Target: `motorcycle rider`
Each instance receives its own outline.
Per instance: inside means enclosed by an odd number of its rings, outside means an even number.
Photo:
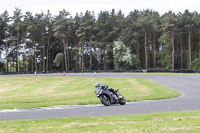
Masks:
[[[101,87],[100,83],[98,82],[96,83],[95,84],[96,89],[97,88]]]
[[[109,87],[106,85],[102,85],[98,82],[96,83],[95,84],[96,89],[102,89],[106,88],[107,89],[107,87],[109,91],[111,92],[118,97],[119,97],[118,92],[117,94],[118,90],[115,90],[112,88],[108,88]]]

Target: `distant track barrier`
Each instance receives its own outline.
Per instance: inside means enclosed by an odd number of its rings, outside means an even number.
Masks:
[[[146,70],[96,70],[80,71],[69,71],[65,73],[101,73],[105,72],[109,73],[113,72],[112,73],[129,72],[133,72],[138,73],[144,72],[142,73],[200,73],[200,71],[191,70],[187,69],[173,70],[157,70],[150,69]],[[34,72],[1,72],[0,75],[12,75],[27,74],[34,74]],[[37,74],[48,73],[63,73],[63,71],[51,71],[53,72],[49,71],[51,72],[37,72]]]

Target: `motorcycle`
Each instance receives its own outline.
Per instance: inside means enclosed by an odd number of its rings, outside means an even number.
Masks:
[[[95,85],[96,89],[95,94],[96,92],[96,95],[100,100],[102,104],[106,106],[110,106],[112,104],[117,104],[124,105],[126,104],[126,100],[125,99],[119,92],[119,90],[111,89],[113,88],[108,88],[108,85],[101,85],[100,83],[96,83]]]

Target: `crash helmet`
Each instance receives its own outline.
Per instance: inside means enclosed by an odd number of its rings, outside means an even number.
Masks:
[[[100,87],[100,83],[98,82],[96,83],[95,84],[96,89],[98,87]]]

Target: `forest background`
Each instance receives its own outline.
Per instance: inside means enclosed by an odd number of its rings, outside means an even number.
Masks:
[[[43,12],[34,14],[30,12],[23,13],[21,9],[16,8],[12,16],[6,11],[0,14],[0,72],[36,72],[71,71],[75,72],[79,71],[114,70],[132,70],[139,69],[170,70],[187,69],[200,70],[200,15],[198,12],[186,10],[182,13],[175,13],[171,11],[161,15],[156,11],[148,9],[146,10],[137,10],[131,11],[126,17],[120,9],[117,13],[114,9],[111,11],[102,11],[96,15],[91,11],[87,11],[84,13],[77,14],[73,17],[65,10],[60,11],[58,15],[54,15],[49,11],[45,13]]]

